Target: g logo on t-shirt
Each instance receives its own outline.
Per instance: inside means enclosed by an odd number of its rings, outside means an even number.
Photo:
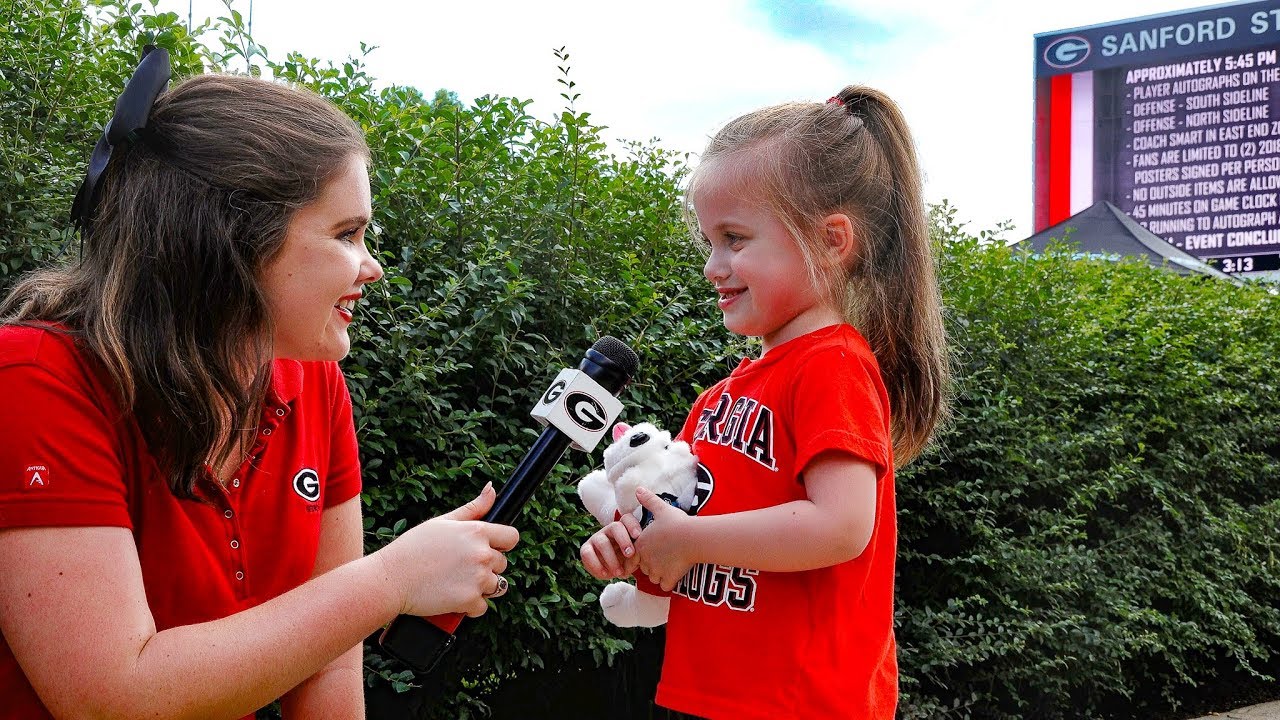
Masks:
[[[320,484],[318,474],[314,469],[308,468],[303,468],[293,477],[293,488],[296,493],[306,501],[313,503],[319,500],[320,496]]]
[[[706,466],[699,462],[696,467],[695,472],[696,476],[695,495],[693,503],[689,510],[689,514],[696,515],[710,498],[714,490],[714,478],[710,471]]]

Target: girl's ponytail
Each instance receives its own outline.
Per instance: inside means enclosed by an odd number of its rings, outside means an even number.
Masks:
[[[871,88],[847,86],[834,97],[842,109],[861,122],[884,160],[873,164],[878,176],[869,176],[852,184],[868,188],[867,194],[884,197],[852,202],[854,214],[861,210],[859,258],[849,274],[845,297],[846,315],[867,339],[878,360],[889,393],[892,411],[895,456],[901,465],[911,461],[927,446],[934,429],[946,414],[949,385],[949,371],[939,293],[925,211],[921,178],[912,137],[901,111],[887,96]]]

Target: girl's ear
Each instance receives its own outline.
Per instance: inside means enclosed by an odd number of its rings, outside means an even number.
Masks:
[[[821,236],[827,248],[832,251],[834,259],[838,265],[847,267],[856,254],[856,240],[850,218],[842,213],[835,213],[824,217],[820,228]]]

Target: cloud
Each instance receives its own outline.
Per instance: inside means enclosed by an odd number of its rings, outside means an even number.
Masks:
[[[892,37],[891,30],[876,18],[858,13],[854,7],[843,7],[813,0],[754,0],[751,5],[767,22],[778,37],[810,44],[819,49],[847,60],[850,47],[882,44]]]

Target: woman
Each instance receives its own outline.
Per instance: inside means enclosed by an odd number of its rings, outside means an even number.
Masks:
[[[480,613],[506,589],[504,553],[519,541],[515,529],[479,521],[495,497],[490,485],[468,505],[415,527],[379,551],[362,558],[359,467],[349,393],[336,363],[349,352],[348,329],[365,287],[383,275],[363,240],[371,215],[367,147],[356,124],[315,94],[247,77],[205,75],[168,89],[168,55],[157,49],[144,56],[96,150],[73,212],[84,238],[80,262],[24,277],[0,308],[0,527],[0,718],[97,717],[240,718],[282,696],[285,717],[363,717],[362,639],[398,614]]]

